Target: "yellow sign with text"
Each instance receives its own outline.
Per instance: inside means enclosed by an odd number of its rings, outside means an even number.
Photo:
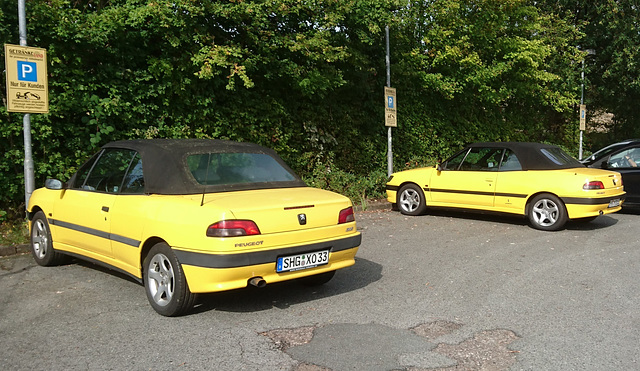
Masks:
[[[583,131],[586,130],[586,105],[582,104],[584,105],[580,105],[580,116],[579,129]]]
[[[385,87],[385,126],[390,127],[397,127],[397,110],[396,89],[389,87]]]
[[[48,86],[47,73],[46,50],[41,48],[28,47],[6,44],[4,46],[5,56],[7,99],[7,110],[11,112],[34,113],[48,113],[49,109],[48,100]]]

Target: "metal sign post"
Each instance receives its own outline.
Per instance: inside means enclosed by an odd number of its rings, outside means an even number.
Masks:
[[[396,108],[397,104],[395,100],[395,89],[391,88],[390,77],[390,57],[389,34],[389,27],[385,26],[386,40],[386,61],[387,83],[385,90],[385,124],[388,128],[388,153],[387,157],[388,163],[388,177],[393,173],[392,134],[392,128],[397,126]]]
[[[25,113],[23,120],[24,151],[25,205],[26,208],[30,198],[35,188],[34,171],[34,165],[32,153],[31,130],[31,120],[30,113],[48,113],[48,94],[46,52],[43,48],[27,48],[27,36],[25,0],[18,0],[18,14],[20,46],[9,45],[5,44],[5,59],[7,94],[7,112],[21,112]]]
[[[32,154],[31,131],[31,127],[30,114],[26,113],[23,119],[23,125],[25,153],[24,167],[25,187],[25,208],[28,208],[29,199],[35,188],[34,171],[34,166]],[[27,46],[27,32],[26,21],[25,0],[18,0],[19,24],[19,28],[20,46]]]
[[[583,153],[583,133],[586,128],[586,107],[584,104],[584,59],[582,60],[581,83],[581,92],[579,120],[579,128],[580,132],[579,141],[579,152],[578,159],[582,161]]]
[[[582,61],[581,78],[581,91],[579,119],[580,119],[579,124],[580,135],[579,136],[579,152],[578,159],[582,161],[583,153],[583,133],[586,129],[586,106],[584,103],[584,68],[585,62],[584,57]],[[591,49],[586,49],[587,55],[596,55],[595,50]]]

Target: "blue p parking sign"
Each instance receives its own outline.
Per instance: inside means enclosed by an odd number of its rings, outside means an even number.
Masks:
[[[34,62],[21,61],[17,61],[18,80],[21,81],[33,82],[37,82],[37,64]]]

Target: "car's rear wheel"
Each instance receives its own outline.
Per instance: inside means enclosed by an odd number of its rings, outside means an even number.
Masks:
[[[327,283],[334,277],[336,270],[331,271],[301,278],[299,280],[303,285],[308,286],[319,286]]]
[[[160,314],[166,316],[177,316],[182,314],[193,307],[195,301],[196,295],[190,292],[183,270],[173,251],[166,243],[162,242],[153,246],[144,260],[144,280],[145,290],[149,301],[154,310]]]
[[[421,188],[414,184],[407,184],[400,189],[399,194],[397,198],[397,204],[402,214],[409,215],[418,215],[423,214],[426,210],[426,202],[424,193]]]
[[[42,266],[52,266],[61,264],[66,260],[67,256],[54,250],[49,226],[45,215],[42,211],[38,211],[32,219],[31,224],[30,242],[32,254],[36,263]]]
[[[568,219],[566,208],[560,199],[553,195],[549,194],[540,194],[533,199],[530,204],[528,216],[530,222],[534,228],[542,230],[553,231],[561,229],[566,223]]]

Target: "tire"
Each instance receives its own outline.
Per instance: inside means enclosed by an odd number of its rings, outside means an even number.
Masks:
[[[556,196],[549,194],[541,194],[535,197],[534,197],[530,204],[528,215],[529,220],[532,226],[537,229],[549,231],[555,231],[561,229],[566,224],[568,217],[565,205]]]
[[[32,254],[36,263],[42,266],[53,266],[62,264],[67,260],[67,256],[54,250],[52,243],[52,239],[47,219],[42,211],[38,211],[32,218],[30,232],[30,242]]]
[[[190,292],[183,270],[174,253],[166,243],[162,242],[153,246],[145,258],[143,263],[144,275],[144,284],[147,297],[151,305],[156,312],[164,316],[172,317],[181,315],[193,307],[197,295]]]
[[[299,279],[302,284],[306,286],[318,286],[323,285],[329,282],[334,276],[336,271],[331,271],[311,276],[305,277]]]
[[[405,215],[410,215],[414,216],[423,214],[426,210],[426,202],[424,193],[421,188],[414,184],[407,184],[401,188],[397,197],[397,205],[401,213]]]

